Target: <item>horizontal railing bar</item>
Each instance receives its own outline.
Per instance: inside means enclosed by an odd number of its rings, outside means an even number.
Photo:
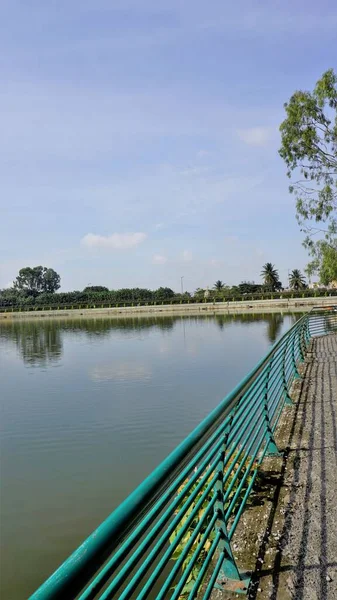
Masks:
[[[182,510],[182,514],[179,512],[167,528],[165,528],[165,532],[148,555],[140,568],[137,572],[137,580],[133,579],[128,585],[120,597],[120,600],[127,600],[133,592],[147,571],[151,566],[154,560],[179,524],[183,515],[191,505],[195,497],[205,484],[208,478],[207,476],[205,479],[200,481],[193,493],[188,498]],[[217,478],[217,474],[216,472],[201,496],[202,501],[212,488]],[[131,566],[129,562],[125,565],[125,575],[123,572],[123,576],[127,575],[132,567],[133,561],[133,557],[129,560],[132,561]],[[152,542],[146,539],[144,542],[143,553]],[[163,526],[168,519],[167,518],[163,519]],[[212,474],[212,471],[209,472],[209,478]],[[114,584],[113,591],[117,589]],[[102,600],[106,596],[102,595]]]
[[[234,476],[228,488],[225,493],[223,499],[224,504],[229,497],[233,489],[235,483],[244,464],[250,455],[250,451],[254,445],[255,442],[262,428],[266,425],[262,420],[246,451]],[[260,441],[260,444],[257,445],[255,452],[252,456],[248,466],[237,488],[233,498],[230,504],[225,513],[225,522],[227,522],[237,499],[244,484],[249,474],[251,466],[254,462],[260,448],[266,436],[263,436]]]
[[[193,567],[201,552],[207,540],[209,535],[212,530],[211,523],[210,523],[202,537],[199,543],[197,548],[194,553],[188,566],[184,572],[170,600],[177,600],[179,597],[184,586],[189,576],[193,569]],[[221,533],[218,532],[213,542],[203,566],[203,569],[207,560],[210,561],[217,547],[221,537]]]
[[[175,577],[182,565],[190,549],[193,545],[202,527],[204,520],[200,520],[194,531],[192,535],[186,544],[182,552],[180,557],[175,561],[175,565],[171,571],[155,600],[163,600],[173,581]],[[204,514],[206,518],[213,508],[216,501],[216,496],[214,496],[211,501]],[[211,530],[214,525],[218,518],[218,514],[214,513],[210,523],[212,523]]]
[[[172,556],[172,554],[177,547],[189,528],[200,508],[212,489],[218,477],[216,472],[215,476],[207,488],[200,497],[195,507],[184,524],[181,528],[173,543],[170,546],[149,578],[141,592],[137,597],[138,600],[144,600],[162,571]],[[201,516],[199,522],[203,523],[207,516],[204,512],[202,518]],[[179,515],[181,520],[185,515]],[[216,500],[216,496],[214,496],[214,504]],[[138,577],[139,572],[137,574]]]
[[[143,534],[145,528],[153,522],[163,508],[164,502],[168,497],[167,493],[160,500],[157,506],[155,506],[145,519],[131,535],[128,540],[128,545],[121,548],[113,558],[103,569],[80,597],[79,600],[88,600],[94,597],[101,588],[111,576],[111,572],[114,568],[118,567],[128,553],[130,546],[134,546]],[[176,493],[177,488],[186,478],[196,462],[194,459],[193,464],[187,466],[177,480],[172,485],[170,489],[170,496]],[[200,466],[200,473],[208,466],[210,461],[223,444],[221,439],[211,450]],[[162,520],[165,521],[174,511],[181,501],[181,498],[176,497],[170,507],[170,513],[165,513],[165,518],[160,520],[152,531],[154,537],[158,529],[160,529]],[[184,490],[184,496],[200,476],[197,470],[190,479],[188,485]],[[200,451],[198,456],[206,454],[207,448]],[[121,576],[119,572],[116,578],[116,584]],[[217,458],[214,462],[214,469],[217,462]],[[132,557],[135,558],[135,552]],[[216,437],[216,432],[213,436]]]
[[[220,530],[216,536],[214,541],[200,570],[192,590],[188,596],[188,600],[193,600],[196,596],[196,594],[203,580],[211,561],[220,541],[223,534]]]

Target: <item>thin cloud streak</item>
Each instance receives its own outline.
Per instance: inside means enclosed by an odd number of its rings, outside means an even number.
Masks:
[[[82,244],[90,249],[95,248],[105,249],[122,250],[133,248],[144,242],[147,237],[146,233],[140,232],[134,233],[115,233],[108,236],[105,236],[89,233],[84,236],[81,241]]]

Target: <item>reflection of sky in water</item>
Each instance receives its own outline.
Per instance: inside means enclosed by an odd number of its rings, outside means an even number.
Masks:
[[[272,341],[293,323],[294,317],[275,315],[256,316],[251,315],[181,318],[59,320],[0,323],[0,356],[2,408],[1,431],[2,488],[1,495],[3,560],[2,597],[17,600],[27,596],[191,430],[236,384],[268,349]],[[17,576],[17,564],[21,566],[19,582]]]

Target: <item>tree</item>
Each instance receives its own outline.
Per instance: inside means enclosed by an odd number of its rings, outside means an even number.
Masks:
[[[51,268],[45,268],[44,266],[43,270],[42,287],[42,291],[46,293],[55,293],[60,287],[60,275],[56,271]]]
[[[217,280],[214,285],[214,289],[218,291],[219,292],[223,290],[225,284],[221,280]]]
[[[83,291],[84,293],[91,292],[109,292],[109,290],[107,287],[103,286],[86,286]]]
[[[322,284],[327,286],[333,282],[337,282],[337,242],[334,247],[328,244],[323,240],[319,246],[322,256],[320,263],[319,272],[320,280]]]
[[[269,262],[267,262],[262,269],[261,275],[263,279],[265,285],[267,289],[274,292],[281,289],[282,285],[279,279],[278,272],[273,264]]]
[[[295,269],[290,273],[289,280],[289,284],[292,289],[297,290],[303,289],[307,287],[306,284],[305,278],[299,269]]]
[[[281,146],[279,153],[287,165],[287,176],[293,179],[289,189],[296,197],[297,218],[302,231],[306,234],[304,245],[314,259],[308,266],[308,273],[318,272],[324,274],[323,264],[326,260],[326,254],[331,255],[331,249],[337,253],[337,76],[331,68],[318,80],[313,92],[305,91],[296,91],[285,105],[286,117],[280,126],[281,138]]]
[[[42,292],[46,292],[53,293],[60,288],[60,276],[52,269],[40,266],[35,267],[26,267],[21,269],[13,284],[15,289],[23,291],[29,295],[36,296]]]
[[[170,288],[166,287],[159,287],[154,293],[154,297],[156,301],[162,301],[172,299],[175,295],[174,291]]]
[[[239,293],[243,295],[246,294],[251,294],[258,293],[262,291],[262,286],[259,284],[254,283],[256,282],[249,282],[243,281],[237,286]]]
[[[337,281],[337,244],[334,246],[325,240],[319,240],[316,244],[315,251],[316,255],[313,261],[308,264],[306,271],[309,277],[318,272],[320,283],[327,286],[334,281]]]

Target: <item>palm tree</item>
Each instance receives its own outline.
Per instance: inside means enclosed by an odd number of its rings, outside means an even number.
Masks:
[[[214,287],[217,291],[221,291],[224,287],[225,283],[220,280],[217,280],[214,285]]]
[[[289,284],[291,288],[295,290],[304,289],[306,286],[306,281],[304,276],[299,269],[295,269],[290,273],[289,280]]]
[[[280,283],[278,272],[273,264],[268,261],[262,268],[261,276],[263,277],[264,285],[271,289],[273,292],[281,288],[281,281]]]

